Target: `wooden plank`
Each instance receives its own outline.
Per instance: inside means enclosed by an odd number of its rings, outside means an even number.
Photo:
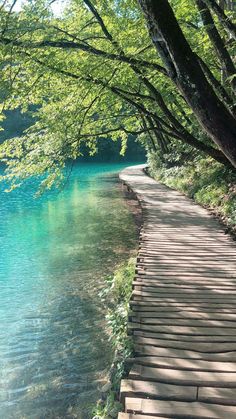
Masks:
[[[155,246],[153,249],[153,253],[151,253],[151,250],[145,249],[141,247],[138,255],[137,264],[149,264],[147,263],[157,264],[161,261],[166,261],[170,260],[177,259],[184,261],[190,261],[197,258],[206,261],[212,260],[212,253],[207,254],[206,252],[202,251],[201,252],[197,249],[193,249],[192,253],[187,251],[183,248],[176,251],[171,250],[167,247],[162,250],[162,252],[158,251]],[[236,263],[236,254],[227,250],[222,253],[216,252],[217,259],[223,262],[224,265],[228,261],[232,261],[230,262]]]
[[[147,415],[149,416],[143,415],[126,413],[122,413],[122,412],[118,414],[118,419],[156,419],[157,416],[153,416]],[[166,415],[165,417],[158,416],[159,419],[166,419]]]
[[[203,276],[207,281],[217,284],[217,282],[222,283],[225,279],[225,282],[231,282],[235,283],[235,269],[230,270],[226,271],[215,271],[214,267],[208,267],[207,270],[201,267],[192,266],[194,274],[190,275],[189,266],[188,269],[182,266],[169,264],[168,267],[161,267],[154,269],[149,268],[145,269],[135,269],[135,276],[141,279],[156,280],[170,280],[174,278],[177,280],[183,280],[192,277],[188,280],[194,281],[201,280]]]
[[[172,258],[169,256],[167,256],[163,253],[162,257],[150,258],[146,258],[146,257],[138,261],[137,265],[139,266],[143,266],[147,265],[151,266],[155,266],[159,265],[160,261],[167,264],[171,261],[175,261],[186,264],[190,262],[190,263],[195,262],[200,265],[201,260],[204,261],[204,265],[213,264],[215,261],[217,267],[219,264],[222,268],[222,264],[226,264],[227,262],[227,268],[229,267],[233,267],[236,263],[236,258],[233,256],[228,256],[225,252],[225,255],[219,256],[216,261],[212,257],[212,255],[207,256],[206,254],[201,256],[202,257],[196,257],[195,254],[189,255],[191,256],[185,255],[178,255],[178,257]]]
[[[135,344],[144,345],[148,345],[160,347],[164,348],[183,349],[196,351],[204,353],[204,352],[215,353],[229,351],[236,351],[236,342],[228,342],[230,343],[224,342],[225,343],[217,342],[217,346],[215,342],[208,343],[202,342],[186,342],[178,340],[172,341],[174,340],[165,340],[150,338],[143,337],[134,335],[133,338]]]
[[[208,296],[195,297],[174,295],[172,297],[164,296],[161,297],[157,295],[143,295],[146,293],[142,293],[138,295],[133,293],[131,297],[133,301],[138,301],[142,300],[144,302],[155,302],[160,303],[158,302],[173,303],[177,304],[180,303],[185,303],[189,301],[189,303],[213,303],[226,304],[227,302],[235,307],[236,307],[236,304],[234,304],[234,301],[236,301],[235,297],[231,296],[227,297],[221,297],[217,298],[213,296],[212,298]]]
[[[142,317],[133,317],[132,321],[136,325],[163,325],[174,326],[179,327],[177,326],[201,327],[205,326],[210,327],[218,327],[226,329],[230,329],[234,328],[236,333],[236,325],[235,321],[225,320],[215,320],[208,318],[196,319],[190,316],[185,318],[176,318],[172,317],[168,318],[159,318],[155,317],[151,318]]]
[[[141,365],[135,363],[132,367],[129,375],[129,379],[160,382],[170,384],[190,386],[209,387],[215,387],[236,388],[236,372],[229,372],[211,371],[209,372],[192,370],[168,368],[159,368],[149,367]]]
[[[236,311],[235,313],[213,312],[204,312],[204,310],[192,311],[187,310],[183,311],[179,309],[178,311],[156,311],[133,311],[128,314],[132,319],[132,321],[139,321],[143,322],[147,319],[166,319],[164,320],[171,319],[182,319],[203,320],[207,321],[212,320],[229,320],[234,323],[236,320]]]
[[[173,243],[178,243],[182,244],[182,240],[180,238],[186,241],[190,241],[191,243],[198,242],[205,245],[205,246],[209,243],[213,243],[217,248],[219,245],[219,239],[222,245],[221,249],[225,247],[229,244],[229,237],[223,234],[216,230],[215,237],[210,237],[204,233],[201,228],[201,223],[195,230],[193,226],[184,226],[180,229],[175,229],[173,223],[168,229],[164,229],[162,224],[157,224],[158,228],[158,232],[155,232],[155,230],[151,230],[150,232],[147,232],[147,225],[145,222],[144,226],[147,234],[142,234],[142,243],[146,244],[147,242],[155,243],[159,243],[159,239],[164,242],[169,239],[169,234],[172,233],[173,235]],[[158,214],[153,214],[154,218]],[[192,237],[194,233],[194,238]],[[149,215],[150,217],[150,210]]]
[[[126,363],[131,365],[134,364],[153,367],[175,369],[186,370],[199,371],[228,372],[232,372],[236,373],[236,362],[229,362],[225,361],[225,362],[206,360],[187,359],[175,357],[175,358],[171,357],[143,356],[136,356],[138,357],[126,359]]]
[[[194,292],[191,290],[175,290],[177,291],[167,289],[162,291],[157,290],[153,287],[143,287],[142,291],[134,289],[132,293],[132,297],[137,296],[145,297],[149,297],[163,299],[167,298],[168,299],[174,299],[172,298],[184,300],[188,299],[192,301],[197,300],[218,300],[223,303],[225,299],[235,301],[236,292],[227,290],[225,293],[219,292],[214,292],[211,290],[200,291],[196,290]]]
[[[220,280],[216,280],[213,278],[206,278],[204,279],[200,277],[193,279],[181,278],[177,277],[170,278],[163,275],[160,279],[159,276],[155,277],[146,277],[145,275],[139,276],[136,275],[133,282],[133,285],[140,285],[145,286],[170,288],[189,289],[195,289],[195,287],[201,289],[206,289],[211,290],[211,289],[215,290],[223,288],[224,289],[236,289],[236,281],[232,280],[233,279],[227,280],[222,279]]]
[[[167,243],[175,244],[179,244],[179,246],[183,246],[183,240],[193,242],[191,243],[197,242],[203,247],[208,245],[208,243],[212,243],[215,247],[221,249],[221,252],[225,248],[229,247],[229,238],[225,236],[224,239],[226,240],[221,240],[224,236],[221,234],[217,235],[217,229],[215,233],[216,234],[214,239],[207,238],[202,233],[199,238],[191,236],[191,229],[189,235],[186,227],[181,230],[178,235],[174,234],[171,241],[170,240],[169,233],[175,233],[173,224],[167,231],[162,230],[161,234],[154,238],[152,236],[152,232],[150,232],[150,237],[146,237],[142,234],[142,241],[143,245],[144,245],[150,242],[159,244],[159,247],[162,243],[169,244]],[[144,222],[144,230],[148,229],[147,228],[147,224],[148,223]],[[158,224],[159,231],[162,227],[162,224]],[[220,243],[216,239],[217,237],[222,242]],[[231,250],[234,250],[234,246],[231,246]],[[149,215],[150,217],[150,211],[148,211]],[[209,247],[207,249],[209,252]],[[153,216],[156,217],[156,214]],[[158,223],[157,218],[156,221]]]
[[[134,345],[134,351],[137,356],[163,356],[183,358],[190,359],[196,359],[216,361],[232,361],[236,362],[236,348],[234,351],[222,352],[200,352],[189,349],[176,348],[166,347],[160,347],[156,346],[139,344],[138,343]]]
[[[203,291],[208,290],[208,291],[212,290],[216,292],[236,290],[236,282],[227,283],[223,282],[219,284],[205,281],[200,282],[182,281],[184,282],[172,280],[170,283],[156,279],[154,280],[143,279],[137,279],[133,281],[133,287],[142,286],[140,287],[150,288],[148,287],[154,288],[159,291],[164,291],[162,290],[169,291],[173,290],[185,291],[192,290]]]
[[[163,252],[163,246],[165,249],[165,247],[169,248],[169,246],[171,250],[174,250],[183,249],[185,245],[185,247],[187,252],[190,252],[194,250],[194,246],[190,246],[186,248],[185,244],[180,240],[179,241],[177,237],[173,237],[173,240],[170,240],[169,237],[165,237],[163,236],[161,240],[161,243],[157,243],[157,248],[160,249],[158,250]],[[214,244],[217,249],[218,246],[218,252],[224,252],[226,248],[227,249],[232,252],[234,253],[235,251],[235,247],[234,243],[230,242],[226,243],[221,243],[221,246],[216,239],[214,243]],[[204,240],[201,241],[203,242],[198,243],[198,245],[199,249],[204,250],[209,253],[210,249],[204,242]],[[147,229],[147,225],[146,221],[143,225],[142,233],[143,232]],[[141,245],[146,246],[146,244],[142,239],[140,242]]]
[[[178,254],[178,260],[188,261],[192,262],[192,259],[199,258],[205,262],[212,261],[212,253],[207,254],[205,251],[200,254],[193,251],[193,253],[189,255],[188,253],[185,254],[183,248],[183,252]],[[160,257],[161,255],[161,260],[166,261],[168,262],[171,258],[170,255],[166,255],[166,253],[160,253],[160,254],[159,258],[154,252],[155,256],[156,257],[147,256],[146,253],[143,257],[139,257],[137,261],[138,266],[140,264],[157,264]],[[235,264],[236,262],[236,253],[231,253],[230,255],[226,252],[225,252],[221,255],[217,255],[217,260],[222,262],[226,262],[230,261],[231,262],[235,259]],[[176,254],[172,255],[176,257]]]
[[[183,264],[185,263],[180,263],[176,261],[169,261],[168,264],[160,262],[152,266],[148,264],[146,265],[137,265],[136,270],[137,274],[146,275],[153,274],[157,275],[161,273],[163,274],[167,274],[174,269],[180,270],[184,272],[189,272],[189,263]],[[219,273],[224,276],[230,274],[235,278],[235,266],[227,266],[227,269],[221,269],[223,263],[219,263],[217,266],[213,261],[212,264],[208,264],[203,267],[203,264],[192,261],[191,264],[194,272],[200,273],[204,273],[208,274],[208,270],[210,274]]]
[[[235,301],[235,292],[228,292],[224,294],[217,293],[213,293],[212,291],[191,292],[186,292],[182,290],[179,292],[172,292],[167,290],[163,292],[159,292],[159,290],[141,291],[134,289],[132,293],[132,299],[136,296],[145,297],[149,297],[155,299],[165,299],[170,300],[168,299],[183,300],[188,300],[192,301],[197,300],[201,301],[208,300],[223,302],[226,300],[229,301]]]
[[[186,251],[186,248],[184,246],[177,248],[173,247],[163,246],[162,250],[158,249],[158,246],[152,249],[145,248],[141,245],[138,256],[138,262],[149,262],[149,260],[155,258],[153,261],[158,262],[159,260],[163,260],[181,257],[185,256],[186,260],[193,258],[191,257],[197,258],[196,257],[205,259],[208,258],[212,258],[212,254],[199,247],[194,247],[192,251]],[[236,259],[236,253],[231,251],[228,248],[227,250],[215,252],[218,260],[229,258],[228,259]]]
[[[186,249],[179,250],[178,252],[173,252],[168,254],[168,250],[164,248],[161,253],[158,254],[158,250],[156,250],[156,246],[150,247],[140,247],[138,253],[138,257],[137,266],[143,266],[147,265],[154,266],[164,265],[164,264],[168,267],[170,262],[171,263],[179,260],[181,263],[190,264],[189,262],[193,260],[202,260],[206,261],[206,266],[208,262],[213,261],[211,253],[210,259],[202,256],[204,255],[197,255],[198,250],[194,245],[193,249],[196,251],[194,253],[186,254],[186,259],[183,258],[183,255]],[[216,255],[218,260],[224,260],[221,267],[216,266],[217,270],[222,272],[227,271],[228,268],[232,268],[236,263],[236,259],[234,255],[232,256],[229,255],[229,260],[225,260],[224,256],[216,252],[212,248],[212,250]],[[151,262],[149,260],[150,256],[141,256],[150,254],[151,249],[155,255],[155,261]],[[226,265],[228,261],[230,261],[230,266]],[[225,252],[230,252],[228,248]]]
[[[230,405],[236,405],[236,389],[221,388],[207,387],[203,387],[198,389],[198,400],[203,402],[207,402],[219,404]]]
[[[170,400],[195,401],[197,398],[197,388],[193,386],[180,386],[168,384],[158,383],[147,381],[140,381],[134,380],[126,379],[121,381],[121,385],[120,392],[121,401],[124,402],[125,397],[135,397]]]
[[[134,330],[140,330],[161,333],[169,333],[179,335],[183,334],[186,335],[197,335],[201,336],[206,335],[211,335],[216,336],[214,335],[226,336],[230,335],[235,336],[236,334],[236,328],[226,327],[228,328],[209,326],[197,326],[197,327],[189,325],[190,326],[180,326],[176,327],[175,325],[149,325],[139,323],[135,323],[129,322],[128,325],[128,329],[130,332]]]
[[[165,240],[162,237],[162,241],[161,243],[157,243],[155,248],[158,255],[158,251],[161,255],[168,253],[168,251],[171,252],[175,252],[182,251],[186,250],[186,253],[189,254],[194,253],[194,250],[196,247],[196,251],[202,252],[203,250],[207,254],[211,253],[210,252],[210,248],[204,244],[204,240],[202,243],[198,244],[196,242],[196,246],[190,246],[186,248],[185,244],[180,241],[176,240],[171,241]],[[223,254],[228,251],[230,255],[230,253],[235,254],[235,248],[234,243],[232,247],[232,242],[227,244],[225,243],[221,245],[216,240],[214,244],[215,246],[215,253],[218,254]],[[142,237],[140,241],[140,246],[146,246],[146,243],[143,242]],[[147,224],[146,223],[143,227],[143,231],[147,228]],[[154,253],[152,247],[150,250],[150,254]],[[144,257],[146,254],[145,252]]]
[[[170,240],[162,238],[162,242],[156,246],[157,252],[159,249],[159,252],[163,254],[163,249],[169,249],[172,251],[177,251],[180,249],[184,250],[185,248],[187,253],[190,253],[194,251],[194,247],[190,245],[187,249],[185,245],[185,244],[178,240],[177,241],[177,237],[173,237],[172,240]],[[216,239],[214,243],[214,244],[216,248],[219,248],[217,252],[221,253],[227,250],[230,252],[235,253],[236,249],[235,243],[230,240],[227,244],[225,243],[220,244]],[[197,249],[201,251],[204,251],[208,253],[210,252],[210,248],[202,241],[198,246]],[[148,227],[148,223],[143,223],[142,234]],[[145,242],[144,244],[143,239],[141,237],[140,244],[145,246]],[[153,251],[153,249],[150,250]]]
[[[212,275],[212,272],[210,275],[198,273],[195,272],[194,274],[190,275],[187,273],[186,275],[183,271],[181,272],[175,271],[175,274],[171,275],[170,272],[162,272],[158,274],[149,275],[144,273],[140,275],[136,273],[135,276],[139,281],[147,280],[150,281],[159,281],[166,284],[174,281],[180,283],[187,283],[192,284],[190,283],[201,284],[204,280],[205,285],[207,283],[214,285],[225,283],[226,284],[230,284],[234,285],[236,281],[234,276],[227,278],[221,275]]]
[[[134,271],[139,275],[152,276],[157,276],[161,274],[165,274],[170,275],[172,272],[191,275],[191,271],[192,272],[198,273],[200,275],[207,274],[208,276],[215,277],[218,275],[222,276],[226,278],[235,278],[235,267],[224,269],[226,270],[217,269],[214,264],[204,267],[201,265],[197,266],[193,263],[191,263],[192,267],[192,271],[190,269],[189,264],[171,263],[170,261],[168,265],[164,264],[158,266],[154,268],[148,267],[144,269],[138,268]]]
[[[195,267],[191,271],[188,267],[188,269],[181,268],[177,266],[166,266],[155,271],[151,270],[137,270],[136,274],[141,277],[141,276],[145,276],[147,278],[151,278],[155,277],[159,279],[163,277],[171,279],[171,277],[190,278],[194,279],[195,278],[201,278],[203,277],[215,280],[219,279],[220,280],[235,280],[235,271],[230,272],[226,271],[220,271],[213,269],[209,269],[207,270],[203,268],[201,269]]]
[[[152,400],[132,398],[126,398],[125,408],[128,413],[135,413],[145,415],[152,415],[160,417],[162,414],[166,417],[186,419],[221,419],[225,418],[230,419],[236,419],[236,406],[223,406],[214,404],[197,402],[192,402],[191,404],[187,402],[182,402],[174,401],[171,403],[167,401]]]
[[[152,237],[152,235],[156,233],[150,231],[150,237],[145,237],[142,233],[140,244],[142,248],[150,247],[150,244],[155,246],[157,250],[161,251],[161,245],[165,249],[168,245],[168,238],[169,240],[170,250],[173,250],[173,246],[178,250],[182,250],[184,245],[187,253],[191,252],[194,248],[193,244],[197,246],[197,250],[201,251],[201,250],[205,249],[207,254],[209,254],[209,246],[206,250],[206,245],[207,247],[209,242],[219,253],[227,255],[227,250],[229,250],[234,256],[235,252],[235,247],[231,246],[230,240],[222,241],[221,246],[218,241],[222,239],[216,235],[215,240],[208,240],[207,237],[204,243],[204,236],[201,241],[201,236],[191,241],[191,234],[186,234],[186,230],[181,233],[177,236],[174,237],[175,231],[171,229],[166,232],[162,231],[162,234],[157,237]],[[187,247],[188,242],[193,245]],[[149,249],[153,251],[153,246]],[[145,229],[147,228],[145,223],[144,228]],[[172,237],[168,237],[171,235],[172,233]]]
[[[136,270],[141,272],[143,271],[148,273],[149,271],[152,272],[158,272],[161,270],[165,270],[175,267],[181,268],[189,270],[190,262],[179,261],[176,257],[175,259],[171,260],[171,258],[168,262],[160,261],[155,264],[152,265],[148,263],[146,264],[138,264],[136,268]],[[212,261],[211,263],[205,263],[203,267],[203,261],[193,259],[191,262],[191,266],[198,271],[200,271],[204,272],[211,269],[216,270],[224,274],[224,272],[228,273],[230,272],[235,273],[235,271],[236,265],[227,263],[227,268],[222,268],[223,263],[219,261],[217,262]]]
[[[134,291],[138,291],[145,294],[148,293],[159,295],[162,297],[166,295],[169,297],[173,295],[180,294],[188,297],[190,295],[191,297],[196,296],[209,296],[220,297],[224,298],[228,296],[232,297],[232,296],[236,297],[236,287],[228,289],[218,287],[210,289],[207,288],[207,286],[200,288],[196,286],[191,288],[178,287],[178,286],[170,288],[171,287],[163,287],[152,285],[154,286],[148,286],[141,284],[133,284]]]
[[[157,244],[158,249],[161,250],[162,246],[166,246],[170,245],[170,248],[182,248],[185,243],[181,240],[179,240],[179,237],[183,238],[183,234],[173,235],[172,240],[169,239],[169,232],[175,231],[171,228],[167,234],[162,234],[162,237],[160,238],[161,242]],[[230,242],[229,237],[227,241],[220,243],[216,239],[212,242],[216,248],[219,248],[219,252],[224,252],[224,250],[229,248],[230,251],[234,253],[235,251],[235,247],[233,243],[233,247]],[[148,223],[145,221],[143,224],[141,240],[141,244],[145,246],[148,242],[144,236],[145,232],[148,228]],[[210,249],[206,241],[205,243],[204,240],[200,240],[199,247],[209,253]],[[182,232],[185,236],[187,241],[190,237],[187,233],[186,227]],[[193,250],[194,246],[190,246],[186,248],[186,252]],[[159,223],[155,228],[161,229],[161,224]],[[155,220],[155,224],[159,222],[154,215]],[[149,229],[150,235],[153,234]],[[150,212],[148,209],[148,217]],[[155,233],[155,229],[153,229],[153,233]],[[216,231],[216,237],[217,237],[217,228]],[[221,233],[218,237],[221,238]],[[152,237],[150,237],[150,238],[152,242]],[[191,234],[191,229],[189,231]]]
[[[236,342],[236,336],[228,335],[223,336],[205,335],[201,336],[197,335],[179,335],[167,333],[159,333],[147,331],[138,330],[133,332],[134,337],[135,336],[140,336],[148,338],[152,338],[160,340],[166,339],[167,340],[179,341],[179,342],[183,341],[190,342],[199,342],[214,343],[216,344],[220,342],[222,343],[225,342],[231,343]]]
[[[211,309],[224,310],[222,309],[232,310],[236,310],[236,304],[232,303],[215,303],[211,301],[197,302],[191,302],[191,305],[186,302],[168,301],[152,301],[146,302],[148,301],[135,300],[131,300],[130,302],[130,306],[133,307],[145,307],[146,310],[147,306],[149,309],[153,310],[153,307],[158,308],[168,308],[168,306],[171,311],[171,308],[181,310],[185,309],[192,310],[196,309],[198,310],[202,308],[205,310]]]
[[[158,269],[154,271],[149,269],[145,270],[135,270],[135,274],[141,278],[148,279],[171,279],[171,277],[182,279],[187,278],[185,277],[190,277],[191,273],[189,270],[184,268],[180,266],[173,266],[169,265],[168,267]],[[192,277],[197,279],[203,276],[213,281],[220,281],[220,282],[224,279],[227,281],[234,281],[235,275],[235,269],[231,272],[217,272],[211,267],[208,272],[202,268],[197,268],[194,266],[192,267],[194,274]]]
[[[201,310],[202,313],[227,313],[236,314],[236,305],[228,304],[224,305],[214,304],[196,304],[192,303],[191,306],[187,303],[177,304],[168,304],[164,302],[159,304],[153,303],[147,304],[141,301],[130,301],[130,306],[132,307],[132,311],[135,311],[135,313],[139,313],[151,311],[155,310],[156,313],[176,312],[188,312],[192,313],[197,312],[198,314]]]
[[[171,287],[175,287],[177,286],[185,288],[191,288],[196,286],[199,287],[203,287],[208,286],[213,288],[213,286],[218,287],[224,286],[229,287],[236,287],[236,281],[231,278],[229,279],[219,278],[215,279],[211,277],[206,277],[202,278],[201,276],[192,277],[180,276],[171,276],[163,274],[161,275],[153,275],[151,276],[143,274],[141,275],[136,274],[134,278],[134,285],[139,285],[141,284],[149,286]]]
[[[194,276],[185,275],[183,272],[176,271],[173,276],[166,273],[156,274],[158,275],[136,274],[135,277],[138,281],[149,281],[153,283],[157,281],[161,282],[163,285],[166,284],[173,283],[174,280],[176,283],[189,284],[204,284],[202,285],[208,284],[217,285],[217,284],[221,285],[223,283],[228,284],[235,285],[236,281],[233,277],[227,278],[220,276],[204,276],[204,279],[201,274],[197,274]]]
[[[194,243],[194,242],[202,244],[204,240],[205,245],[215,244],[215,247],[219,247],[219,244],[215,242],[217,242],[216,238],[210,238],[206,236],[200,235],[198,236],[200,237],[194,237],[194,240],[192,235],[187,233],[183,229],[178,236],[178,240],[174,241],[182,244],[182,240],[186,241],[187,242]],[[149,237],[142,236],[142,242],[145,244],[149,243],[153,244],[157,243],[158,244],[163,241],[165,242],[165,240],[163,239],[169,238],[167,233],[175,233],[175,231],[174,227],[172,227],[168,230],[164,231],[164,230],[159,234],[154,237],[154,233],[153,235],[151,231]],[[221,236],[217,238],[222,242],[221,244],[221,248],[225,245],[227,246],[229,243],[229,239],[225,237]]]

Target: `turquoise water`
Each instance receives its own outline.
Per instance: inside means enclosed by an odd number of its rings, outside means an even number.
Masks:
[[[116,174],[125,164],[87,164],[83,163],[75,166],[68,183],[60,193],[56,191],[48,193],[38,199],[32,198],[36,187],[33,181],[10,194],[4,193],[1,184],[0,226],[0,417],[5,419],[64,418],[90,418],[89,407],[99,396],[98,390],[104,381],[111,358],[111,350],[108,340],[108,330],[104,319],[106,310],[98,295],[99,291],[103,285],[103,277],[113,271],[115,265],[126,259],[130,251],[135,248],[137,237],[134,221],[124,200]]]

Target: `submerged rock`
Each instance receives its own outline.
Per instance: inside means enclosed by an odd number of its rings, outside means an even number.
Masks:
[[[103,393],[107,393],[110,389],[111,391],[112,386],[111,382],[108,381],[101,389],[102,394]]]

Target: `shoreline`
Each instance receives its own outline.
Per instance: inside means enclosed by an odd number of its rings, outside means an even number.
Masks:
[[[122,340],[123,348],[115,348],[112,362],[107,375],[107,380],[100,390],[101,395],[93,414],[92,419],[100,419],[117,418],[119,412],[121,408],[121,404],[119,398],[120,384],[122,379],[127,375],[125,371],[126,367],[126,359],[133,355],[132,350],[131,339],[127,332],[129,305],[130,298],[132,290],[132,283],[135,275],[135,271],[137,260],[137,256],[140,237],[140,233],[142,226],[142,209],[139,201],[136,195],[120,178],[120,174],[124,169],[118,173],[118,187],[123,195],[124,203],[128,208],[133,220],[137,236],[137,242],[135,248],[131,250],[125,262],[120,264],[114,271],[113,275],[109,276],[114,278],[108,285],[104,284],[103,292],[110,294],[112,299],[112,291],[120,280],[116,276],[122,277],[122,284],[124,289],[118,284],[118,293],[116,296],[119,306],[115,305],[111,308],[107,307],[107,316],[109,321],[109,314],[113,311],[117,312],[121,309],[124,313],[124,317],[123,332],[111,332],[111,341],[115,345],[117,340]],[[115,323],[117,319],[111,319],[112,326],[116,329]],[[117,374],[120,374],[121,369],[125,370],[119,377],[117,384]],[[126,300],[122,304],[121,300]]]

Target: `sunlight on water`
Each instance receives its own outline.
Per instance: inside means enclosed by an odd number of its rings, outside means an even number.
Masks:
[[[0,212],[1,219],[0,230],[1,249],[0,254],[0,417],[5,419],[64,418],[90,418],[90,405],[94,403],[99,395],[98,389],[103,381],[111,360],[111,352],[108,341],[108,334],[104,318],[106,310],[97,294],[104,283],[102,278],[113,271],[116,264],[126,259],[129,251],[135,248],[137,237],[133,219],[124,200],[115,174],[125,165],[117,164],[87,164],[83,163],[76,166],[66,187],[61,193],[51,192],[38,199],[32,197],[36,187],[32,181],[20,189],[10,194],[4,193],[2,185]]]

